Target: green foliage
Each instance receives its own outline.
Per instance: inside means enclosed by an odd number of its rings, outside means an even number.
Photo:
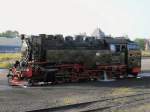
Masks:
[[[15,37],[19,35],[19,33],[20,32],[16,31],[7,30],[7,31],[0,33],[0,37],[6,37],[11,38]]]
[[[136,38],[134,41],[140,46],[141,50],[144,50],[145,48],[145,39],[140,38]]]

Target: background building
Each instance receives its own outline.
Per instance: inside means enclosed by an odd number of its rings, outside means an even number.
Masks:
[[[150,51],[150,39],[145,39],[145,50]]]
[[[0,53],[9,53],[20,52],[21,48],[21,39],[16,37],[14,38],[0,37]]]

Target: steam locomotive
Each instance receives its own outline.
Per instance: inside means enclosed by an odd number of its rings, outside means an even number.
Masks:
[[[10,70],[8,76],[8,81],[10,85],[17,85],[23,82],[27,82],[29,86],[33,85],[39,82],[43,82],[46,84],[50,83],[52,84],[68,82],[76,82],[84,80],[99,80],[104,78],[104,74],[107,74],[108,78],[114,79],[119,78],[123,78],[128,77],[128,73],[136,77],[141,70],[141,54],[139,46],[134,42],[130,40],[123,37],[118,37],[114,38],[112,37],[108,37],[98,38],[91,36],[76,35],[75,37],[69,36],[63,37],[63,35],[51,35],[41,34],[37,36],[33,35],[31,36],[21,35],[22,41],[22,58],[20,61],[16,61],[14,65]]]

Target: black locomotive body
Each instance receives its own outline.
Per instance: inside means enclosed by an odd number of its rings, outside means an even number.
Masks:
[[[108,78],[114,78],[127,77],[129,73],[136,77],[140,71],[141,67],[141,54],[140,50],[136,44],[128,39],[122,38],[124,37],[118,38],[106,37],[99,39],[94,37],[78,35],[74,37],[69,36],[63,37],[63,35],[48,35],[42,34],[38,36],[31,36],[27,38],[23,35],[22,36],[23,41],[27,44],[22,51],[23,57],[17,66],[11,69],[11,76],[13,81],[14,76],[18,80],[26,80],[30,83],[38,82],[41,81],[54,83],[63,82],[76,82],[80,80],[89,80],[93,79],[98,80],[102,78],[104,74],[108,74]],[[16,69],[19,65],[20,69],[19,72],[15,73]]]

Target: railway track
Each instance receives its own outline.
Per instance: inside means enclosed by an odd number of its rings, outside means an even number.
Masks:
[[[121,107],[130,105],[136,103],[142,103],[140,102],[144,103],[141,101],[149,101],[150,103],[150,92],[146,92],[144,93],[140,93],[131,95],[123,96],[115,97],[111,97],[103,99],[97,100],[86,102],[74,104],[62,106],[50,108],[37,110],[29,111],[27,112],[61,112],[59,111],[64,112],[91,112],[102,111],[107,110],[113,108],[119,108]],[[123,102],[124,103],[119,102],[115,102],[115,100],[120,100],[124,99],[125,97],[127,101]],[[107,105],[108,106],[101,105],[101,103],[106,103]],[[75,111],[73,110],[76,109]]]
[[[138,104],[146,104],[142,102],[142,103],[140,102],[142,101],[147,102],[145,103],[150,102],[150,97],[147,98],[145,99],[146,98],[142,98],[134,100],[133,101],[125,102],[127,104],[121,104],[109,106],[99,107],[101,108],[88,109],[89,110],[79,111],[82,112],[95,112],[99,111],[97,112],[107,110],[114,108],[119,108],[128,106],[136,104],[136,106],[138,102]]]

